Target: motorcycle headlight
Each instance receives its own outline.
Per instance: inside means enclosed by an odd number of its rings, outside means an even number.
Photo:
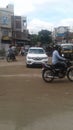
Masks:
[[[62,57],[64,57],[64,54],[62,54]]]

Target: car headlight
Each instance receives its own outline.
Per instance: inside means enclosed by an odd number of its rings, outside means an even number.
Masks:
[[[27,57],[27,59],[33,59],[33,57]]]
[[[44,57],[43,59],[48,59],[48,57]]]

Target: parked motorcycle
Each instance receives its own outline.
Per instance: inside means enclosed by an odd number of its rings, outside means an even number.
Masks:
[[[72,62],[68,60],[64,62],[66,62],[66,68],[64,70],[60,68],[56,68],[55,65],[49,64],[43,64],[42,73],[42,77],[44,81],[49,83],[50,82],[51,82],[55,79],[60,78],[64,78],[66,75],[67,77],[70,81],[73,81],[73,69]]]
[[[7,52],[6,57],[7,62],[14,61],[16,61],[16,59],[15,55],[10,55],[9,52]]]

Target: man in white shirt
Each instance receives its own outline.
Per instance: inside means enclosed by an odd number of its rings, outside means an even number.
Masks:
[[[60,56],[61,47],[60,47],[57,45],[56,45],[53,52],[52,57],[52,64],[59,68],[61,68],[65,69],[66,64],[65,63],[66,59],[64,57]]]

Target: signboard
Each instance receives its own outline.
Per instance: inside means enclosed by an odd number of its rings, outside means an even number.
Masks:
[[[2,39],[3,40],[9,40],[11,39],[7,36],[3,36]]]
[[[57,33],[57,36],[62,37],[63,37],[67,34],[65,33]]]
[[[0,10],[0,26],[2,27],[11,28],[11,14],[7,11]]]

